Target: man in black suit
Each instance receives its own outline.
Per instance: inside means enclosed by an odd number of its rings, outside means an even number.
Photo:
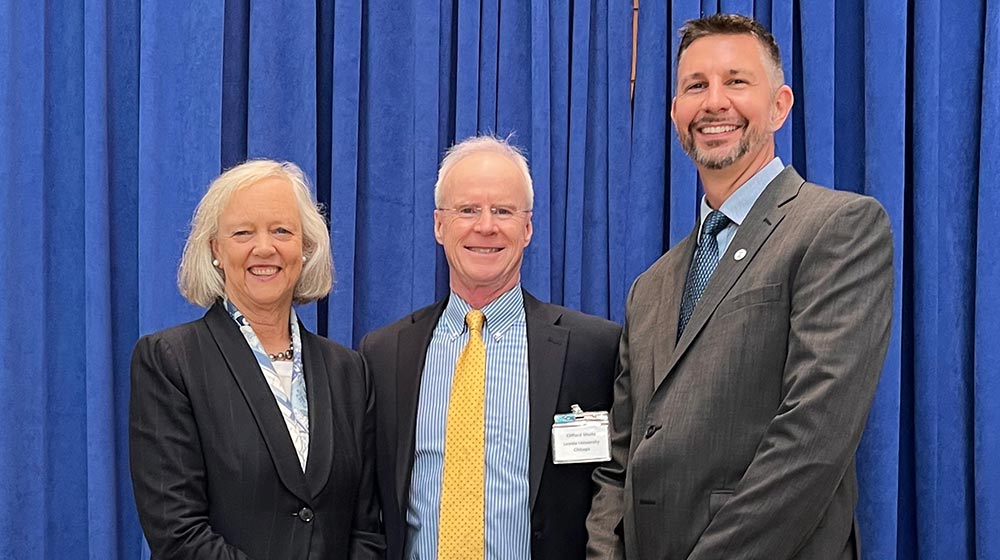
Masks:
[[[586,539],[585,521],[593,491],[592,462],[554,464],[550,447],[553,414],[568,413],[574,404],[589,412],[609,409],[620,329],[615,323],[537,300],[519,286],[523,252],[531,240],[532,183],[525,158],[507,142],[486,136],[467,139],[451,148],[442,163],[435,189],[435,237],[444,249],[451,270],[449,296],[365,337],[360,346],[375,384],[377,419],[377,476],[390,558],[583,558]],[[475,451],[450,451],[456,415],[462,406],[472,409],[481,444]],[[480,347],[479,401],[459,391],[463,359],[475,341]],[[482,479],[456,495],[447,483],[449,467],[466,483],[478,470]],[[474,453],[477,458],[458,467],[450,467],[452,459],[466,460]],[[450,527],[456,516],[461,527]]]

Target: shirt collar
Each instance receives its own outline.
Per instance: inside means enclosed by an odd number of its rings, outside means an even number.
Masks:
[[[523,321],[524,317],[523,295],[520,282],[512,288],[481,309],[485,316],[484,335],[488,335],[499,341],[502,337],[519,319]],[[473,308],[452,290],[440,322],[446,329],[452,339],[457,338],[466,331],[465,316]]]
[[[766,165],[749,179],[727,198],[719,210],[729,218],[736,226],[740,226],[756,201],[769,183],[783,171],[784,165],[779,157],[775,157]],[[701,230],[708,216],[713,210],[707,202],[707,198],[703,195],[700,205],[699,240],[701,235]]]

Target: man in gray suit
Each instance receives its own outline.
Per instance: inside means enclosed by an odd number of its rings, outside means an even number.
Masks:
[[[779,51],[772,35],[753,19],[732,15],[718,15],[687,22],[680,32],[676,92],[670,112],[682,146],[696,164],[705,192],[697,228],[635,281],[628,300],[612,414],[612,463],[594,472],[598,487],[588,519],[588,558],[671,559],[850,559],[860,555],[855,509],[858,491],[854,460],[887,349],[892,305],[892,238],[886,213],[874,199],[812,185],[775,157],[773,134],[784,122],[793,104],[793,93],[783,81]]]

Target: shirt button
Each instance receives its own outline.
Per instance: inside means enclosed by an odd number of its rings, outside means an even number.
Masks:
[[[304,522],[308,523],[312,521],[314,517],[314,513],[311,509],[307,507],[303,507],[296,513],[297,517]]]

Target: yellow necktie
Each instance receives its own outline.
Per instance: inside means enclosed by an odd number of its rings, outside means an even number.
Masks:
[[[485,317],[481,311],[473,309],[465,316],[470,332],[469,339],[456,364],[448,408],[445,439],[438,551],[438,560],[485,558],[485,427],[484,422],[485,400],[485,374],[486,364],[482,328]]]

